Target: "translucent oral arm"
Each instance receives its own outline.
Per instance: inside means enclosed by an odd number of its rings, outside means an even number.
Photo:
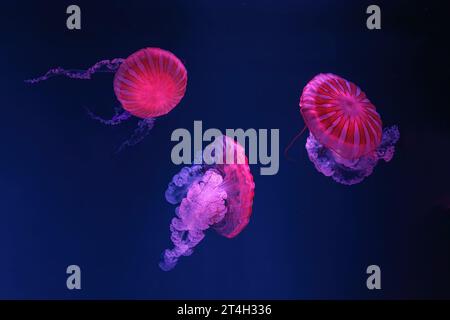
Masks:
[[[187,194],[189,187],[196,181],[202,178],[203,173],[204,173],[202,165],[195,165],[191,167],[186,167],[182,168],[180,172],[175,175],[172,180],[169,184],[167,189],[165,195],[167,201],[172,204],[176,204],[180,203]]]
[[[205,236],[204,231],[224,218],[227,211],[226,202],[227,194],[221,187],[223,180],[221,175],[213,170],[208,170],[201,179],[193,183],[190,187],[185,197],[176,211],[177,217],[173,218],[170,226],[171,234],[171,239],[174,245],[173,249],[166,249],[163,255],[163,259],[159,265],[162,270],[167,271],[175,267],[180,257],[192,254],[194,248]]]
[[[349,185],[360,183],[367,177],[371,175],[379,160],[382,159],[387,162],[391,160],[395,151],[395,146],[399,139],[400,134],[397,126],[392,126],[384,129],[382,133],[382,139],[380,144],[373,154],[347,161],[344,159],[338,159],[334,153],[321,144],[312,134],[307,138],[306,147],[309,158],[313,163],[317,170],[326,176],[330,177],[337,182],[342,184]]]

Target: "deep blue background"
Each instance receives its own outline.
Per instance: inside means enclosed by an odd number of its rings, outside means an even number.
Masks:
[[[450,298],[450,218],[448,96],[448,51],[445,47],[445,11],[439,2],[382,1],[382,31],[367,31],[365,10],[372,1],[178,1],[75,1],[82,8],[82,31],[67,31],[65,8],[74,1],[8,1],[1,7],[1,87],[0,228],[0,298],[291,298]],[[307,158],[303,137],[291,153],[299,160],[291,164],[281,156],[280,172],[274,176],[259,176],[259,166],[252,167],[256,185],[252,221],[238,237],[230,240],[210,231],[191,257],[185,258],[169,273],[162,272],[157,265],[162,251],[170,245],[168,227],[175,208],[164,200],[164,191],[172,176],[181,169],[170,162],[172,130],[182,127],[192,130],[193,120],[202,120],[205,128],[280,128],[282,149],[303,126],[297,105],[303,87],[318,72],[334,72],[358,84],[377,107],[385,125],[399,124],[402,137],[392,163],[380,163],[371,177],[352,188],[338,184],[318,173]],[[156,126],[144,142],[115,156],[114,150],[133,131],[135,120],[116,128],[105,127],[88,118],[83,107],[88,106],[106,117],[117,104],[112,87],[112,74],[100,74],[89,81],[56,78],[32,87],[22,80],[39,75],[54,66],[83,69],[101,59],[127,56],[145,46],[159,47],[172,51],[185,63],[189,77],[186,97],[170,114],[157,120]],[[382,290],[377,292],[366,290],[366,266],[377,263],[382,269]],[[82,267],[82,291],[67,291],[65,268],[72,263]]]

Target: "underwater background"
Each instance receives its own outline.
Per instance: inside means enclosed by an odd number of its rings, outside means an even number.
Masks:
[[[449,50],[445,46],[446,19],[443,1],[377,1],[382,13],[382,29],[371,31],[366,28],[366,9],[373,1],[268,1],[77,1],[82,13],[82,30],[71,31],[66,28],[66,9],[73,1],[10,1],[3,3],[0,14],[2,118],[0,129],[2,140],[0,163],[0,299],[120,299],[343,299],[450,298],[450,138],[448,98]],[[201,120],[206,128],[280,129],[280,167],[277,175],[260,176],[259,165],[251,165],[256,186],[251,223],[236,238],[227,239],[210,230],[191,257],[182,258],[175,269],[165,273],[157,267],[163,250],[171,245],[169,226],[175,210],[163,197],[171,177],[182,168],[171,163],[171,132],[179,127],[193,131],[193,120]],[[398,125],[401,136],[392,162],[380,162],[371,176],[356,186],[343,186],[317,172],[307,156],[304,135],[290,152],[297,161],[289,163],[281,151],[304,125],[298,105],[302,89],[317,73],[333,72],[359,85],[380,113],[384,126]],[[187,93],[179,105],[166,116],[158,118],[150,135],[141,143],[116,155],[114,150],[134,131],[135,121],[111,129],[88,118],[85,107],[107,118],[118,104],[112,88],[113,74],[96,74],[92,80],[76,80],[60,77],[32,86],[23,82],[56,66],[83,70],[101,59],[124,58],[143,47],[161,47],[174,53],[185,65],[188,72]],[[66,290],[66,266],[78,264],[82,271],[82,290]],[[366,267],[372,264],[381,266],[382,291],[366,289]]]

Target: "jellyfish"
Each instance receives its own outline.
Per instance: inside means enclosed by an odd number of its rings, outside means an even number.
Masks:
[[[100,72],[115,72],[113,86],[115,94],[120,103],[121,107],[115,109],[114,116],[110,119],[103,119],[87,109],[88,115],[106,125],[117,125],[127,120],[133,116],[140,119],[135,130],[129,139],[122,143],[118,151],[125,147],[137,144],[145,137],[154,126],[155,118],[165,115],[178,105],[185,93],[187,82],[187,72],[181,61],[171,52],[157,48],[144,48],[132,54],[126,59],[119,58],[99,61],[87,70],[66,70],[60,67],[52,69],[42,76],[24,82],[34,84],[48,79],[54,76],[60,75],[76,79],[90,79],[93,74]]]
[[[395,150],[395,145],[399,139],[400,134],[396,125],[383,129],[381,119],[374,106],[369,100],[361,89],[353,83],[333,74],[328,73],[315,76],[304,88],[300,100],[300,110],[309,133],[305,146],[310,160],[318,171],[339,183],[347,185],[358,184],[371,174],[380,159],[389,162],[393,157]]]
[[[170,229],[173,248],[165,250],[162,256],[162,261],[158,264],[162,270],[169,271],[175,267],[180,257],[192,255],[194,248],[204,239],[206,230],[211,228],[224,237],[235,238],[247,225],[251,216],[255,185],[253,179],[243,147],[238,143],[227,136],[220,136],[205,149],[205,153],[207,149],[212,150],[211,154],[215,161],[208,160],[206,155],[202,163],[182,168],[180,172],[174,176],[166,191],[165,196],[169,203],[179,205],[175,210],[176,216],[171,222]]]

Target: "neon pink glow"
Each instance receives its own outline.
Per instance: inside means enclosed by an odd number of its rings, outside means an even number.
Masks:
[[[134,53],[125,60],[120,66],[114,78],[114,90],[117,97],[124,109],[135,116],[142,118],[157,117],[168,113],[178,104],[185,94],[187,82],[187,72],[184,66],[178,58],[170,52],[157,48],[145,48]]]
[[[341,157],[348,160],[355,159],[372,152],[380,145],[382,134],[382,123],[374,105],[368,99],[363,91],[353,83],[333,74],[318,74],[304,88],[300,101],[300,110],[306,124],[314,136],[321,144],[337,153]]]

